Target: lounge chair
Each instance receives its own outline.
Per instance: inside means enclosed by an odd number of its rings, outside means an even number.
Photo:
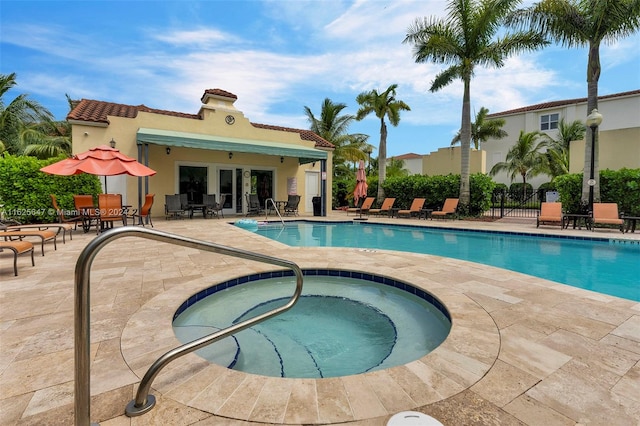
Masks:
[[[0,232],[0,239],[2,239],[6,242],[10,242],[23,241],[24,238],[33,237],[41,238],[41,248],[42,256],[44,256],[44,242],[53,241],[54,245],[54,250],[57,250],[57,233],[50,230],[8,230],[6,226],[2,225],[0,228],[4,230]]]
[[[290,195],[288,196],[288,200],[286,203],[284,207],[284,211],[285,215],[293,214],[295,216],[299,215],[298,214],[298,208],[301,197],[300,195]]]
[[[391,208],[393,208],[396,199],[394,198],[385,198],[380,208],[370,209],[369,210],[369,214],[381,215],[384,214],[388,216],[389,216]]]
[[[27,230],[48,230],[55,229],[58,235],[62,232],[63,243],[66,243],[66,234],[68,230],[70,237],[72,241],[72,231],[75,226],[68,223],[54,223],[32,224],[23,224],[17,223],[12,225],[7,225],[6,229],[14,231]]]
[[[183,208],[181,203],[180,194],[174,195],[165,195],[165,216],[166,220],[173,219],[183,218],[186,212]]]
[[[562,229],[563,223],[563,219],[562,204],[559,202],[542,202],[540,210],[537,219],[537,228],[542,224],[554,224],[559,225]]]
[[[591,221],[591,228],[593,232],[596,224],[611,225],[618,225],[621,232],[624,232],[624,219],[620,218],[618,211],[618,207],[616,203],[594,203]]]
[[[137,224],[145,226],[143,218],[147,220],[149,224],[153,227],[153,224],[151,218],[151,209],[153,205],[154,199],[155,194],[145,194],[145,202],[141,208],[139,213],[137,209],[133,210],[129,216],[132,220],[133,225],[137,225],[136,224],[136,218],[138,222]]]
[[[34,247],[32,243],[28,241],[0,241],[0,252],[3,252],[5,250],[9,250],[13,252],[14,259],[13,263],[14,275],[18,277],[17,259],[19,254],[30,253],[32,266],[35,266],[34,257]]]
[[[399,210],[397,214],[398,217],[403,216],[410,216],[408,217],[418,216],[418,218],[423,207],[426,200],[425,198],[414,198],[414,199],[409,209]]]
[[[455,216],[456,210],[460,199],[454,198],[447,198],[445,201],[441,210],[431,212],[431,218],[435,217],[445,219],[450,216]]]
[[[126,224],[126,217],[123,210],[122,203],[122,198],[121,194],[98,194],[98,220],[97,233],[113,227],[113,223],[119,221],[124,225]]]
[[[372,206],[374,201],[375,201],[375,197],[366,197],[359,207],[348,208],[347,211],[347,215],[351,212],[355,213],[356,214],[361,214],[363,213],[368,214],[369,211]]]

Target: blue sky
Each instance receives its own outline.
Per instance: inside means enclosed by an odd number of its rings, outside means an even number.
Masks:
[[[239,96],[235,104],[252,122],[308,129],[304,105],[318,115],[323,98],[347,104],[346,113],[357,113],[356,95],[372,89],[384,90],[391,84],[398,83],[397,96],[413,109],[402,113],[399,127],[389,127],[388,156],[414,152],[422,155],[449,145],[460,124],[462,85],[459,81],[434,94],[428,90],[435,75],[444,68],[431,64],[416,64],[412,57],[411,46],[402,44],[408,27],[419,17],[445,15],[446,1],[357,0],[353,1],[315,0],[139,1],[0,1],[0,73],[17,73],[17,88],[5,96],[5,104],[23,92],[50,110],[60,120],[68,113],[65,93],[76,99],[86,98],[197,114],[204,89],[221,88]],[[500,70],[478,68],[471,85],[472,115],[484,105],[493,113],[547,101],[587,97],[586,72],[587,50],[550,46],[543,50],[513,57]],[[601,46],[602,73],[599,84],[600,96],[640,88],[640,33],[615,43]],[[369,142],[377,147],[379,139],[379,122],[374,116],[353,124],[350,132],[370,134]]]

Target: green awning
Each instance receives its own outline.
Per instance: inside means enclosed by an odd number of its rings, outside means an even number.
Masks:
[[[137,133],[137,145],[150,144],[212,150],[239,153],[247,153],[291,157],[297,157],[300,164],[310,163],[328,158],[327,152],[313,148],[277,142],[233,138],[200,134],[156,129],[140,128]]]

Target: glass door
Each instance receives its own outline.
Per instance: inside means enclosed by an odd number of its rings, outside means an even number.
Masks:
[[[201,204],[203,199],[203,194],[207,194],[208,168],[206,167],[192,166],[179,166],[179,194],[187,194],[187,200],[189,204]]]
[[[226,194],[223,213],[232,214],[242,214],[244,204],[242,188],[243,182],[243,169],[239,168],[234,169],[219,169],[218,192],[222,197],[222,194]]]

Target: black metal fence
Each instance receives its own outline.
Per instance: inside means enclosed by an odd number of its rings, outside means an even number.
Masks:
[[[490,216],[494,218],[514,217],[529,218],[533,218],[537,217],[540,207],[540,203],[546,201],[558,201],[558,194],[554,191],[546,191],[542,189],[521,188],[517,190],[501,189],[497,189],[493,192],[490,212]]]

